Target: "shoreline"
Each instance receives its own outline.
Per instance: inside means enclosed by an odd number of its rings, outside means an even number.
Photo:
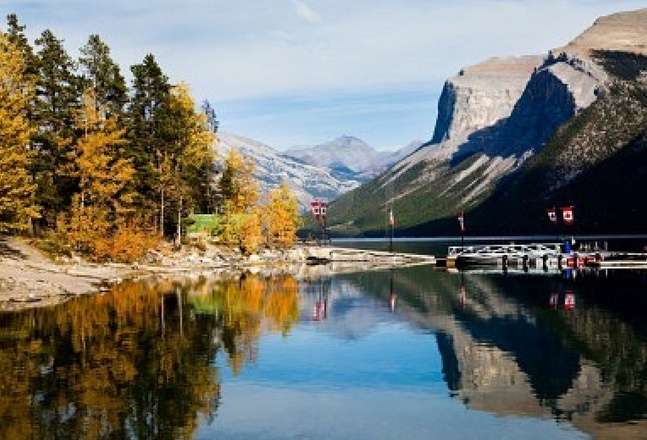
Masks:
[[[429,256],[329,247],[299,246],[286,250],[267,250],[248,256],[229,250],[214,247],[203,251],[187,248],[173,254],[153,256],[152,261],[137,264],[103,263],[91,263],[81,259],[53,261],[23,239],[14,237],[0,237],[0,311],[16,311],[28,308],[53,306],[78,296],[109,291],[112,285],[125,281],[155,277],[178,276],[218,276],[224,274],[241,274],[247,271],[272,272],[277,270],[288,271],[300,278],[320,276],[325,273],[346,273],[359,271],[388,269],[405,265],[433,264],[435,260]]]

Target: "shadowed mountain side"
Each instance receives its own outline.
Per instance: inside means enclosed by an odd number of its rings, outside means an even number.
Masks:
[[[644,232],[645,212],[632,195],[632,186],[637,187],[645,164],[639,154],[626,153],[624,166],[604,162],[639,140],[647,124],[647,61],[644,31],[647,26],[647,8],[602,18],[571,44],[550,52],[536,64],[533,57],[494,59],[464,69],[445,84],[438,106],[438,117],[432,140],[377,178],[342,196],[330,206],[330,231],[337,235],[384,236],[388,229],[387,214],[393,208],[400,236],[422,236],[458,233],[455,217],[458,212],[467,211],[467,232],[475,234],[521,233],[526,234],[551,232],[545,218],[545,208],[564,203],[576,205],[576,231],[608,233]],[[611,219],[608,207],[617,208],[616,217]],[[598,177],[582,177],[590,171]]]
[[[647,175],[647,85],[638,72],[647,70],[647,57],[633,54],[614,52],[597,52],[598,59],[612,75],[611,81],[595,102],[561,126],[538,154],[531,158],[516,172],[501,180],[490,196],[466,214],[467,227],[470,234],[498,234],[504,231],[511,234],[550,233],[558,232],[546,219],[546,209],[553,206],[576,205],[576,224],[567,230],[560,228],[561,233],[644,233],[647,206],[639,200],[637,190],[643,186]],[[406,230],[402,234],[413,235],[453,234],[457,232],[455,219],[449,218],[430,221]]]

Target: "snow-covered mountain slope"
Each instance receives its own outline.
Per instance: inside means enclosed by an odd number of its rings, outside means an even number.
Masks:
[[[297,196],[302,206],[306,207],[313,198],[318,197],[332,199],[359,186],[360,182],[350,177],[343,179],[333,176],[327,169],[305,163],[283,154],[269,146],[258,141],[221,131],[218,135],[218,142],[215,147],[219,157],[224,158],[230,149],[234,148],[245,157],[252,159],[256,166],[255,175],[260,182],[263,190],[265,192],[279,185],[284,181],[288,183]]]

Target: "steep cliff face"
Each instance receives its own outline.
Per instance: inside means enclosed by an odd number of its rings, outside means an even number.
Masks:
[[[451,78],[446,82],[440,97],[438,107],[438,118],[431,143],[434,144],[449,140],[459,140],[464,138],[475,131],[491,125],[501,119],[509,116],[515,104],[523,92],[528,81],[533,71],[542,61],[542,57],[534,56],[525,57],[493,58],[477,65],[465,68],[457,75]]]
[[[644,186],[647,170],[647,57],[619,52],[598,52],[598,60],[610,72],[610,79],[595,102],[559,128],[543,150],[531,160],[516,174],[510,177],[505,185],[497,189],[490,198],[471,214],[476,232],[499,228],[504,224],[509,232],[547,231],[549,226],[541,221],[547,207],[571,204],[576,206],[577,221],[572,232],[601,233],[617,232],[632,233],[643,233],[647,220],[647,208],[636,191]]]
[[[474,209],[491,196],[499,185],[507,186],[502,179],[521,171],[529,159],[542,150],[549,140],[559,135],[558,128],[570,120],[583,121],[581,114],[588,114],[588,110],[617,87],[617,75],[640,77],[640,55],[647,47],[647,9],[600,18],[588,31],[568,45],[541,56],[489,60],[479,65],[463,69],[459,74],[446,82],[438,106],[439,113],[432,140],[414,153],[397,163],[378,178],[342,197],[334,204],[331,211],[334,230],[341,234],[358,234],[381,235],[384,229],[387,207],[394,205],[400,226],[414,234],[424,233],[430,225],[443,230],[455,231],[453,217],[457,211]],[[600,150],[610,150],[602,146],[598,148],[580,148],[556,165],[559,172],[553,176],[558,181],[567,181],[591,166],[591,158],[601,156]],[[633,55],[627,57],[620,55],[627,52],[608,52],[603,62],[599,55],[599,48],[623,48]],[[618,113],[609,108],[606,113],[609,126],[617,125]],[[581,138],[587,138],[581,122],[577,129]],[[613,141],[609,135],[600,135],[600,143]],[[634,113],[640,114],[640,101],[632,104]],[[555,154],[564,157],[554,146]]]

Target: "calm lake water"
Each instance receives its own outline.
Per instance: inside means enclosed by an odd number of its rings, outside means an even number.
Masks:
[[[635,272],[581,273],[573,280],[554,274],[449,273],[425,266],[388,271],[333,274],[323,267],[303,268],[298,276],[250,274],[228,278],[126,283],[105,294],[78,298],[53,308],[0,314],[0,439],[51,438],[346,439],[496,439],[647,438],[647,275]]]

